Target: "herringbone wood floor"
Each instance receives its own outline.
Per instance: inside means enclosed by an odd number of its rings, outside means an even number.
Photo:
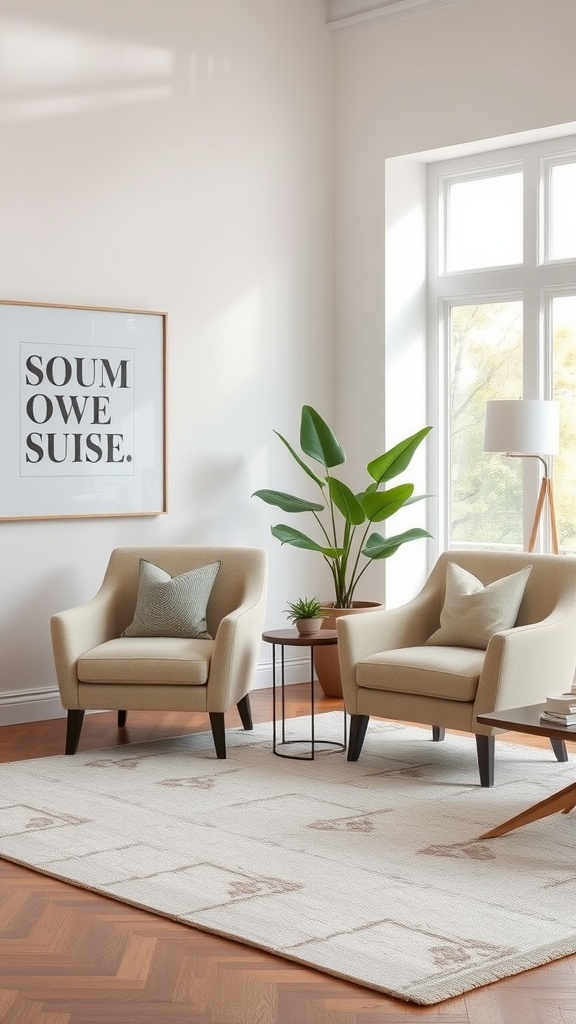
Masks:
[[[414,1024],[427,1021],[431,1024],[576,1024],[576,955],[428,1008],[418,1008],[219,937],[190,928],[0,860],[0,1021],[4,1024],[243,1024]],[[81,750],[207,729],[206,717],[132,712],[125,732],[117,732],[115,715],[108,713],[87,716],[80,741]],[[62,753],[66,723],[61,720],[0,728],[0,762]],[[261,690],[251,694],[254,721],[271,720],[271,691]],[[290,687],[290,714],[307,714],[308,686]],[[338,702],[319,695],[318,708],[329,711],[339,706]],[[523,738],[516,734],[508,738],[516,742]],[[539,740],[524,740],[539,746]]]

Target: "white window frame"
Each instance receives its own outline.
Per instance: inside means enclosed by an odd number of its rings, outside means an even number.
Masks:
[[[432,416],[438,425],[436,433],[436,462],[438,469],[438,539],[441,550],[450,548],[450,419],[449,310],[454,305],[495,301],[522,300],[524,309],[523,395],[518,398],[550,398],[552,389],[552,352],[551,319],[552,300],[558,295],[576,295],[576,258],[554,260],[550,259],[551,201],[551,173],[555,165],[576,161],[576,134],[428,164],[427,201],[428,216],[427,275],[428,289],[427,312],[428,363],[432,385],[429,392]],[[450,182],[510,172],[522,168],[524,179],[524,263],[462,271],[445,270],[447,220],[445,207]],[[539,479],[535,460],[525,459],[524,464],[524,543],[529,536]]]

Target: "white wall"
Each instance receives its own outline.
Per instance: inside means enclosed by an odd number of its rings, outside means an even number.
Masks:
[[[469,0],[465,2],[335,39],[335,285],[336,403],[338,431],[352,461],[362,464],[426,422],[434,422],[425,406],[426,374],[422,333],[417,330],[414,315],[417,304],[424,310],[423,293],[418,294],[419,265],[413,268],[413,289],[407,294],[404,312],[396,289],[386,308],[385,281],[393,288],[397,269],[386,265],[386,229],[394,230],[411,212],[405,202],[410,188],[416,196],[419,183],[402,178],[402,163],[389,166],[389,191],[386,195],[385,179],[390,158],[574,121],[576,92],[574,41],[576,37],[576,3],[568,0]],[[414,593],[426,573],[426,545],[421,541],[402,549],[388,562],[386,602],[394,605]],[[371,597],[384,598],[384,568],[372,567],[364,578]],[[413,354],[410,359],[402,358],[400,333],[391,331],[404,321],[406,344]],[[406,175],[418,177],[418,171],[405,164]],[[418,208],[415,202],[412,212],[418,234]],[[430,480],[428,490],[435,491],[437,482]]]
[[[59,715],[48,633],[49,614],[89,597],[98,586],[111,547],[121,543],[218,541],[266,545],[270,556],[269,627],[280,625],[286,600],[326,584],[312,555],[280,547],[268,534],[276,513],[249,496],[263,485],[298,491],[300,477],[271,431],[275,428],[296,439],[300,405],[309,401],[333,421],[349,457],[350,484],[362,486],[366,462],[425,420],[426,365],[416,323],[417,293],[412,293],[410,310],[384,303],[385,280],[394,281],[394,266],[386,265],[385,224],[396,220],[415,181],[401,183],[398,164],[389,175],[399,201],[385,187],[386,162],[391,158],[574,120],[576,4],[570,0],[473,0],[334,39],[327,34],[322,0],[31,0],[3,0],[0,9],[0,144],[0,298],[166,310],[169,316],[169,514],[160,518],[0,522],[0,722]],[[425,571],[413,544],[390,560],[386,595],[383,566],[370,567],[361,595],[396,602]],[[332,348],[332,70],[335,78],[335,357]],[[384,350],[387,328],[405,322],[415,356],[407,361],[398,332]],[[266,683],[268,650],[263,649],[260,679]]]
[[[251,544],[270,548],[269,626],[282,625],[286,600],[307,591],[316,567],[304,553],[288,554],[268,534],[275,512],[250,496],[260,486],[292,487],[291,468],[281,457],[274,427],[294,436],[302,403],[311,402],[331,416],[333,396],[331,332],[331,162],[332,44],[324,23],[324,0],[2,0],[0,15],[0,224],[0,298],[163,310],[169,314],[169,513],[162,517],[0,522],[0,722],[17,722],[59,715],[47,624],[52,613],[90,597],[100,583],[110,549],[118,544],[169,542]],[[270,650],[262,649],[263,678]]]

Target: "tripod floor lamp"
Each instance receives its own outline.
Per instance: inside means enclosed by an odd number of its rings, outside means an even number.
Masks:
[[[484,451],[505,453],[508,457],[538,458],[544,467],[528,549],[531,553],[534,549],[544,509],[548,511],[551,547],[554,553],[558,553],[558,541],[552,478],[552,456],[559,451],[559,405],[557,401],[537,400],[495,400],[486,402],[484,442]]]

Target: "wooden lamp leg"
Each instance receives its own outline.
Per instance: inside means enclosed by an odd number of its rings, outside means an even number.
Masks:
[[[535,547],[539,527],[545,499],[547,494],[547,482],[548,478],[544,477],[541,482],[530,539],[528,547],[528,552],[533,552]]]
[[[559,553],[559,549],[556,518],[555,509],[553,489],[553,482],[551,478],[547,478],[548,488],[548,500],[550,520],[552,547],[552,551],[557,554]]]
[[[559,550],[553,491],[552,480],[548,477],[544,477],[541,482],[532,529],[528,547],[528,552],[533,552],[535,547],[540,523],[545,502],[547,501],[548,507],[551,536],[552,551],[557,554]]]

